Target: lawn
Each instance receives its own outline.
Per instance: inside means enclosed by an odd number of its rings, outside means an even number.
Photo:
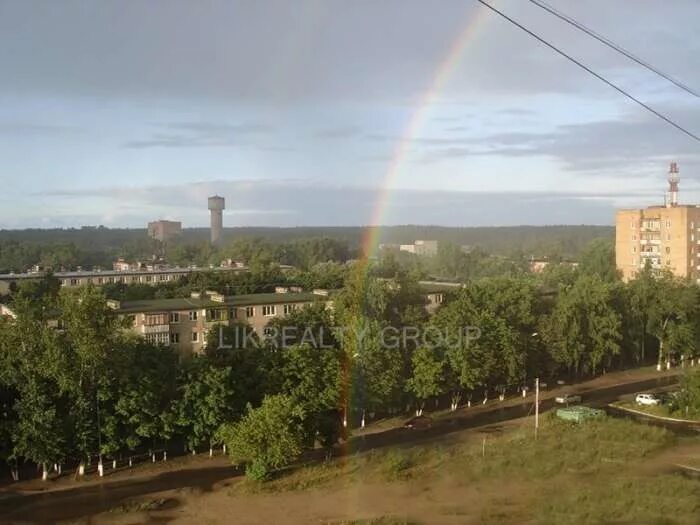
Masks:
[[[385,490],[393,496],[395,487],[429,499],[434,517],[426,516],[423,510],[413,515],[381,514],[373,521],[339,521],[331,523],[431,523],[461,517],[468,523],[659,523],[696,524],[700,515],[700,480],[687,478],[671,472],[659,457],[679,444],[700,443],[698,438],[679,438],[667,430],[626,420],[607,418],[576,424],[560,421],[549,415],[544,417],[537,440],[530,425],[515,428],[495,436],[470,435],[468,439],[402,448],[392,448],[351,455],[320,464],[293,469],[266,483],[241,482],[230,490],[230,498],[253,493],[273,498],[277,495],[301,493],[311,498],[320,492],[331,497],[350,487],[371,486],[378,492]],[[454,495],[454,502],[446,502],[435,493]]]

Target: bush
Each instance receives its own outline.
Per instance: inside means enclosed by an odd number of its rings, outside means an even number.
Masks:
[[[232,460],[237,463],[247,463],[246,474],[250,479],[266,480],[271,472],[288,464],[301,453],[304,440],[303,425],[303,411],[286,395],[265,396],[260,407],[254,409],[249,406],[247,414],[237,423],[223,425],[218,432],[218,438],[227,445]]]

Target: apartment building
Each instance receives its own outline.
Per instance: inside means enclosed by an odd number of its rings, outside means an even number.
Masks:
[[[697,280],[700,275],[700,207],[696,205],[678,205],[678,168],[676,163],[671,163],[668,180],[669,184],[665,205],[636,209],[625,209],[616,211],[616,265],[624,280],[630,280],[642,269],[648,266],[655,270],[667,269],[677,276]]]
[[[438,241],[434,240],[417,240],[412,244],[403,244],[399,246],[399,250],[411,253],[418,255],[429,256],[433,256],[437,255],[438,249]]]
[[[67,287],[83,286],[89,284],[97,286],[114,283],[131,284],[142,284],[157,285],[177,280],[190,274],[204,272],[243,272],[248,270],[246,266],[228,266],[208,268],[200,267],[164,267],[154,266],[131,268],[127,265],[118,267],[130,269],[57,272],[53,274],[60,282],[62,286]],[[9,293],[12,283],[18,284],[23,281],[40,279],[44,276],[44,272],[30,272],[26,273],[20,273],[0,274],[0,294]],[[291,267],[283,267],[284,270]]]
[[[109,301],[110,306],[119,314],[130,319],[133,330],[151,342],[170,345],[182,356],[189,356],[203,351],[208,333],[215,324],[229,325],[237,321],[246,323],[252,327],[259,336],[263,336],[267,325],[272,319],[284,317],[296,310],[318,302],[330,303],[330,296],[327,291],[317,290],[313,292],[293,291],[287,288],[278,288],[275,293],[269,293],[227,296],[214,292],[195,294],[188,298],[183,298],[131,301],[125,302]]]
[[[162,242],[166,241],[176,236],[181,235],[182,231],[182,227],[181,222],[177,221],[158,220],[158,221],[149,222],[147,228],[149,237]]]

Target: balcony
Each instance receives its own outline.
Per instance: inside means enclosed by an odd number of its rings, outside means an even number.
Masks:
[[[157,324],[155,325],[142,325],[141,330],[141,334],[169,333],[169,324]]]

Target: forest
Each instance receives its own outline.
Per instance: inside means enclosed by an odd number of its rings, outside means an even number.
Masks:
[[[586,378],[617,369],[657,363],[660,368],[682,365],[698,358],[700,291],[695,284],[646,270],[630,283],[622,283],[616,274],[609,243],[596,241],[582,252],[579,267],[552,264],[540,275],[498,266],[489,274],[466,278],[464,287],[447,294],[441,308],[429,316],[414,267],[405,267],[391,257],[348,264],[318,263],[294,276],[313,284],[323,277],[342,285],[330,309],[314,305],[272,323],[323,334],[318,345],[301,338],[280,345],[273,339],[262,339],[255,347],[237,346],[235,332],[250,329],[242,323],[222,328],[226,345],[220,346],[217,326],[210,333],[204,354],[180,361],[169,348],[150,345],[130,332],[106,305],[106,290],[94,288],[61,289],[52,277],[23,284],[10,299],[16,318],[0,318],[0,458],[17,477],[23,465],[39,465],[45,476],[53,464],[82,470],[91,461],[126,461],[130,456],[175,448],[201,451],[224,444],[233,460],[247,465],[247,475],[261,480],[308,448],[332,446],[358,426],[388,414],[406,414],[439,408],[454,409],[485,398],[515,394],[535,380]],[[248,276],[252,288],[279,277],[274,267],[259,267]],[[385,344],[386,329],[402,330],[409,326],[423,337],[399,339],[397,344]],[[687,398],[685,410],[700,416],[699,396]],[[467,327],[478,327],[479,338],[444,337],[460,333]]]
[[[35,265],[59,269],[75,270],[79,267],[86,269],[95,267],[110,268],[113,261],[120,257],[130,260],[148,260],[154,255],[162,256],[172,265],[218,265],[224,258],[245,259],[258,255],[287,265],[305,266],[313,259],[316,263],[330,260],[343,261],[360,257],[363,240],[368,237],[377,238],[379,243],[411,243],[417,239],[435,239],[442,245],[466,246],[475,251],[517,260],[546,257],[557,260],[563,258],[576,259],[589,242],[595,239],[612,239],[614,232],[611,226],[534,226],[461,228],[421,226],[404,226],[382,227],[379,233],[370,235],[370,227],[228,228],[224,229],[222,248],[215,249],[208,243],[209,229],[184,229],[182,237],[163,243],[148,238],[144,229],[113,229],[102,227],[84,227],[79,229],[29,230],[0,230],[0,273],[25,271]],[[372,253],[376,252],[376,246],[371,246]]]

